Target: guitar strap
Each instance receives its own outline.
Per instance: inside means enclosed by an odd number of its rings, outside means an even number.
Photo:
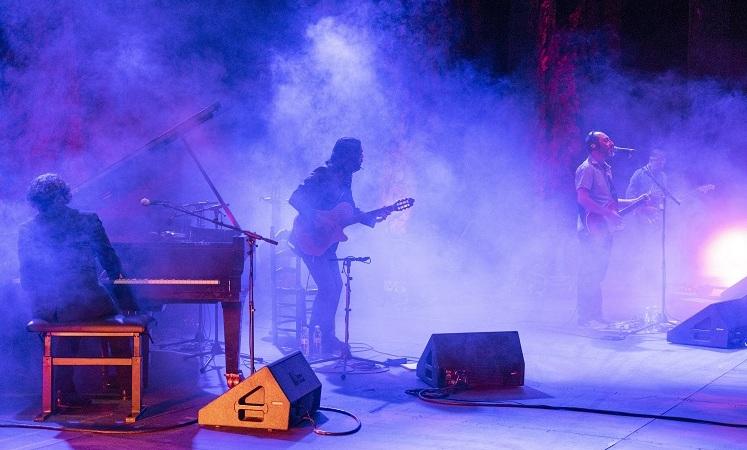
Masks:
[[[606,183],[611,196],[616,204],[619,198],[613,182],[612,177],[611,167],[605,162],[599,164],[593,162],[592,164],[603,172]]]
[[[602,163],[600,164],[589,159],[589,164],[596,169],[601,171],[605,180],[606,184],[611,196],[616,204],[618,200],[618,196],[616,190],[612,181],[612,177],[611,168],[607,163]],[[577,205],[580,217],[585,217],[586,211],[581,205]]]

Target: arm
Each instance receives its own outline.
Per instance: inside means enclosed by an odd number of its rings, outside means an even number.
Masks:
[[[581,187],[577,189],[577,202],[587,211],[594,214],[615,219],[615,218],[619,219],[620,217],[614,210],[600,205],[593,200],[590,195],[588,189]]]
[[[289,199],[289,204],[292,206],[302,215],[312,217],[317,207],[317,199],[321,186],[321,173],[320,169],[317,169],[298,186]]]
[[[618,199],[618,204],[625,206],[637,201],[640,199],[644,199],[649,200],[649,196],[648,192],[644,192],[646,188],[643,177],[647,177],[647,176],[642,169],[637,169],[634,173],[629,182],[629,184],[626,190],[626,197],[622,199]]]
[[[641,194],[643,190],[641,184],[641,172],[638,168],[631,177],[627,188],[625,194],[625,198],[633,198]]]
[[[597,203],[591,198],[590,191],[594,185],[594,169],[590,166],[582,166],[576,171],[575,182],[577,197],[577,203],[583,207],[587,212],[601,216],[612,218],[615,220],[620,220],[619,215],[613,210]]]
[[[111,244],[101,221],[96,214],[92,214],[90,220],[90,236],[94,251],[101,266],[106,272],[110,280],[119,279],[122,275],[121,263],[114,249]]]
[[[374,228],[376,223],[382,221],[383,219],[379,220],[379,218],[374,214],[369,213],[365,213],[356,207],[355,210],[357,217],[359,217],[359,223],[363,224],[371,228]]]
[[[108,237],[101,221],[96,214],[92,214],[90,221],[90,235],[94,251],[97,259],[111,281],[124,277],[122,271],[121,262]],[[140,309],[132,294],[130,286],[126,285],[114,285],[113,288],[114,299],[118,307],[124,312],[135,311]]]
[[[628,198],[618,199],[618,204],[622,206],[627,206],[631,204],[640,200],[648,200],[650,195],[646,194],[642,194],[637,197],[633,198]]]

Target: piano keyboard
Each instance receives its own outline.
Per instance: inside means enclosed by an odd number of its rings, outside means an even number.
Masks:
[[[220,280],[214,279],[134,279],[122,278],[114,280],[114,284],[125,285],[220,285]]]

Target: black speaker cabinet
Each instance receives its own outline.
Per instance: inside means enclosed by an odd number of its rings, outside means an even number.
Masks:
[[[740,299],[730,300],[712,304],[708,306],[672,329],[667,334],[667,340],[672,343],[720,348],[729,348],[744,347],[747,334],[747,296]]]
[[[744,278],[722,292],[720,296],[723,299],[730,299],[741,298],[747,296],[747,277]]]
[[[300,352],[295,352],[260,369],[260,370],[198,411],[198,423],[202,425],[281,430],[285,430],[298,423],[307,415],[312,415],[320,407],[321,383],[306,360]]]
[[[430,385],[437,388],[465,385],[470,388],[523,386],[525,365],[518,334],[515,330],[505,332],[484,332],[432,334],[417,365],[417,376]]]

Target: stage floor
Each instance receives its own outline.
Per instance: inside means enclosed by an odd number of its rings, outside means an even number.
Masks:
[[[302,448],[491,449],[709,449],[744,448],[747,436],[747,351],[711,349],[667,344],[664,333],[636,334],[615,341],[577,328],[525,322],[496,325],[493,331],[518,330],[527,367],[524,388],[464,392],[454,397],[474,400],[499,401],[508,404],[545,405],[685,417],[721,422],[745,424],[743,428],[596,413],[480,406],[452,406],[428,403],[407,394],[406,390],[425,386],[412,371],[397,366],[381,371],[348,374],[345,380],[328,363],[316,366],[322,385],[322,405],[346,410],[356,415],[363,424],[359,432],[345,436],[317,436],[309,423],[284,431],[213,429],[192,425],[160,432],[135,434],[97,434],[52,430],[0,428],[0,447],[4,449],[76,449],[185,448],[204,449],[233,448]],[[151,384],[144,396],[145,412],[134,428],[166,427],[196,419],[197,410],[226,389],[218,369],[200,373],[200,358],[188,358],[172,349],[160,350],[156,347],[152,354]],[[128,403],[97,400],[86,413],[55,414],[45,425],[87,427],[95,421],[112,424],[124,417]],[[397,355],[420,355],[426,341],[379,333],[364,345],[354,345],[356,356],[384,360],[389,357],[368,348]],[[2,423],[34,424],[32,419],[38,411],[38,394],[22,391],[5,395],[0,412]],[[355,426],[352,419],[330,412],[318,413],[319,427],[342,432]],[[256,355],[269,362],[283,356],[268,340],[268,328],[259,328]]]

